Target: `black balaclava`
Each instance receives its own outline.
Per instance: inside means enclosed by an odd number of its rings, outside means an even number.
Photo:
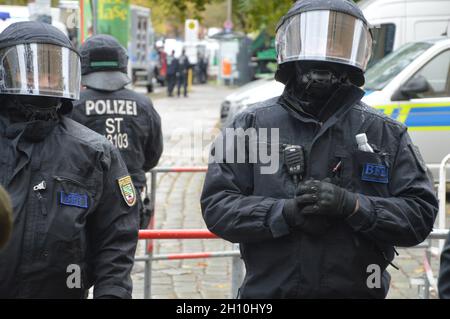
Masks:
[[[324,122],[335,110],[329,109],[327,110],[323,109],[333,107],[328,102],[341,87],[351,85],[348,73],[348,68],[342,65],[326,62],[308,61],[299,61],[290,63],[294,71],[292,75],[286,84],[285,96],[293,107],[300,111],[305,112]]]
[[[7,96],[1,101],[4,107],[1,113],[6,113],[10,123],[7,130],[10,138],[14,138],[20,134],[27,140],[34,143],[41,141],[50,134],[60,121],[60,115],[57,113],[61,106],[61,99],[56,98],[33,96]]]

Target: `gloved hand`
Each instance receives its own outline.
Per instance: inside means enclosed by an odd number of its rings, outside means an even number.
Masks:
[[[5,245],[10,236],[12,228],[12,208],[10,199],[6,191],[0,185],[0,249]]]
[[[307,195],[286,200],[283,210],[283,215],[288,225],[293,229],[302,231],[310,235],[321,235],[326,232],[330,225],[326,217],[324,216],[317,216],[311,215],[307,216],[302,214],[302,210],[317,201],[317,195]]]
[[[310,200],[311,196],[315,196],[316,200],[315,202],[303,208],[302,212],[305,216],[316,215],[323,215],[333,217],[345,218],[351,215],[357,211],[358,203],[358,199],[357,195],[331,183],[331,180],[328,178],[322,181],[314,180],[308,180],[301,184],[299,186],[297,190],[298,195],[298,200],[301,201]]]

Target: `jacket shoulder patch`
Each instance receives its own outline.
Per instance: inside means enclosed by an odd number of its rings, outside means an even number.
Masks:
[[[129,175],[118,179],[118,183],[121,193],[126,204],[130,207],[134,206],[136,204],[137,198],[136,191],[131,178]]]

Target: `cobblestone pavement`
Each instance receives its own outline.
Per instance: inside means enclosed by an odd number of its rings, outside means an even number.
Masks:
[[[158,93],[159,98],[155,99],[154,104],[162,119],[165,145],[163,155],[158,166],[206,166],[209,146],[214,134],[218,132],[217,126],[220,113],[220,105],[224,98],[232,91],[228,88],[213,86],[195,86],[188,98],[171,98],[163,97]],[[205,298],[230,298],[231,258],[210,258],[202,259],[159,261],[153,262],[152,281],[152,298],[184,298],[188,299]],[[167,173],[158,175],[155,220],[155,229],[179,229],[206,228],[201,215],[199,200],[204,178],[204,173]],[[154,241],[155,246],[154,254],[165,254],[185,252],[195,252],[231,250],[232,245],[225,240],[164,240]],[[133,298],[143,298],[144,263],[136,263],[132,276],[134,284]],[[142,240],[138,247],[137,255],[143,255],[144,245]]]
[[[154,103],[162,118],[165,143],[165,150],[158,166],[189,166],[206,165],[208,147],[212,137],[211,133],[217,133],[217,125],[219,117],[220,104],[224,97],[232,91],[228,88],[212,86],[195,86],[188,98],[167,98],[158,93]],[[209,298],[231,298],[231,258],[210,258],[201,259],[162,261],[153,262],[152,281],[152,298],[181,298],[186,299]],[[198,228],[206,228],[201,216],[199,200],[204,178],[203,173],[167,173],[158,175],[155,227],[159,229]],[[414,283],[417,279],[423,278],[423,263],[424,249],[399,249],[399,255],[394,262],[400,269],[388,268],[393,279],[388,298],[418,298],[418,290]],[[222,240],[161,240],[155,242],[154,254],[232,250],[231,244]],[[133,270],[132,276],[134,284],[133,298],[143,298],[144,263],[138,261]],[[436,276],[438,269],[438,258],[433,258],[432,266]],[[141,241],[138,247],[137,255],[142,256],[145,242]]]

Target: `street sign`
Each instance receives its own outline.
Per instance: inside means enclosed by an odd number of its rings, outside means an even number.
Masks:
[[[197,42],[199,39],[198,32],[199,34],[199,21],[194,19],[187,19],[185,22],[185,42]]]

